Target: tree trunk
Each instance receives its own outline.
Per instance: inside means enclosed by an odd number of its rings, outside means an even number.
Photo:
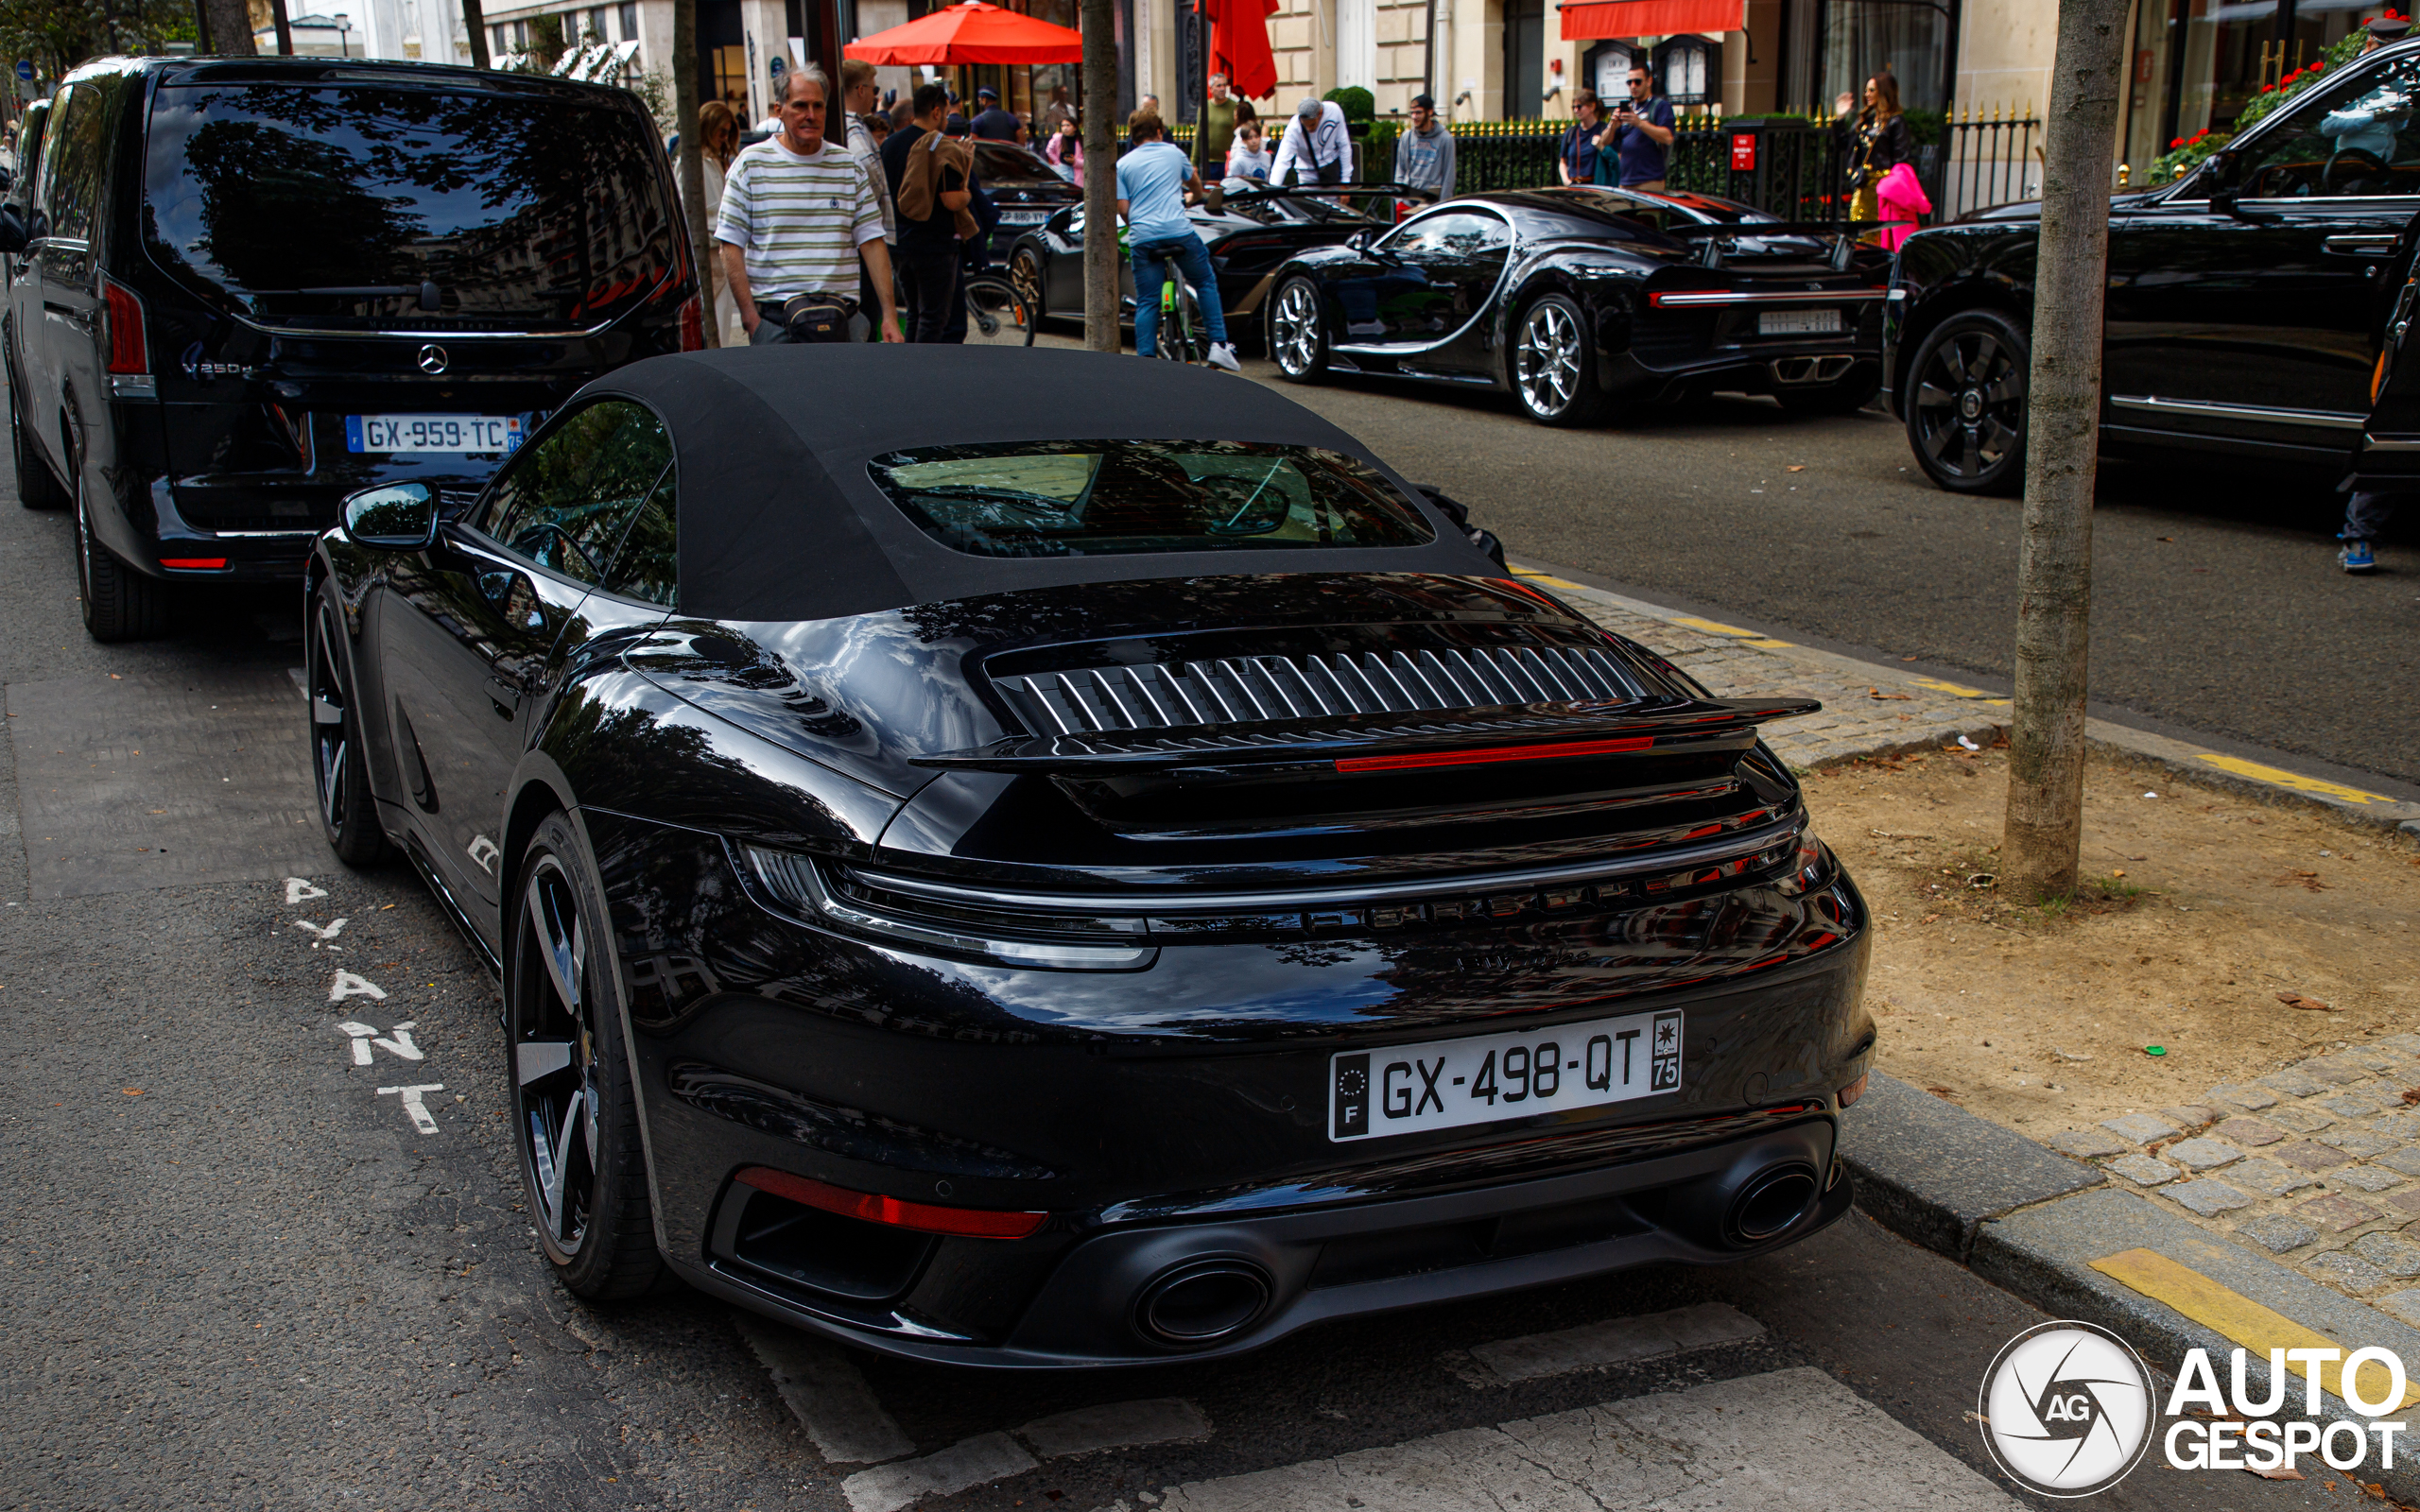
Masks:
[[[718,253],[712,237],[713,217],[717,207],[706,205],[699,125],[700,106],[698,84],[696,0],[673,0],[673,38],[672,60],[674,112],[680,144],[676,166],[676,179],[697,268],[705,345],[710,349],[719,346],[719,314],[714,298],[713,259]]]
[[[257,56],[257,51],[248,7],[244,0],[200,0],[200,9],[206,16],[208,39],[207,53],[218,56]]]
[[[481,0],[461,0],[461,11],[466,32],[466,41],[473,68],[486,69],[492,65]],[[450,50],[446,61],[451,62]]]
[[[1081,0],[1080,23],[1083,40],[1082,78],[1082,126],[1085,213],[1084,270],[1085,338],[1089,350],[1115,352],[1122,348],[1118,314],[1119,279],[1115,185],[1117,75],[1112,0]]]
[[[2120,95],[2127,0],[2061,0],[2056,55],[2045,143],[2043,209],[2035,275],[2010,779],[2001,865],[2002,888],[2023,902],[2038,902],[2072,893],[2080,861],[2091,576],[2091,520],[2096,474],[2112,153]]]

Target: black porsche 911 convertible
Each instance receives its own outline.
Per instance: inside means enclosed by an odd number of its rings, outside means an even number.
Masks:
[[[1663,660],[1510,578],[1354,438],[1271,391],[1191,369],[1067,351],[752,348],[644,361],[590,385],[459,508],[407,484],[355,496],[314,554],[307,627],[310,734],[327,838],[354,864],[400,847],[499,975],[520,1165],[544,1248],[566,1286],[592,1299],[633,1296],[666,1267],[709,1293],[868,1348],[970,1366],[1085,1366],[1235,1353],[1323,1320],[1670,1261],[1732,1261],[1803,1239],[1847,1210],[1837,1115],[1863,1086],[1875,1028],[1860,1004],[1869,917],[1755,727],[1812,704],[1715,698]],[[956,387],[990,395],[981,405],[856,401]]]
[[[1269,352],[1287,379],[1309,383],[1332,372],[1366,372],[1509,389],[1532,420],[1550,425],[1584,425],[1622,402],[1673,401],[1716,388],[1772,394],[1788,408],[1824,413],[1854,411],[1876,393],[1890,253],[1835,229],[1784,223],[1745,204],[1701,195],[1578,187],[1471,194],[1433,206],[1386,232],[1301,253],[1275,270],[1265,305]]]

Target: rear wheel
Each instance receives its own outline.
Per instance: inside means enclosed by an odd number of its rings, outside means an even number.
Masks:
[[[530,1213],[547,1259],[567,1290],[595,1302],[626,1299],[648,1290],[663,1270],[654,1238],[638,1124],[625,1048],[607,916],[569,821],[559,810],[541,821],[521,868],[510,917],[506,1004],[516,1143]]]
[[[1916,354],[1905,404],[1907,433],[1917,463],[1939,487],[1965,494],[2014,494],[2022,489],[2028,404],[2029,352],[2026,335],[1997,312],[1975,309],[1951,317],[1929,334]]]
[[[1035,322],[1032,307],[1010,280],[994,276],[976,276],[966,281],[964,294],[968,316],[967,345],[1031,346],[1035,335]]]
[[[1560,294],[1547,294],[1528,306],[1518,323],[1513,354],[1513,391],[1530,417],[1540,423],[1561,427],[1583,425],[1594,420],[1604,406],[1604,396],[1595,380],[1593,345],[1577,303]]]
[[[389,849],[370,786],[359,724],[346,670],[344,619],[331,588],[324,588],[313,598],[305,630],[305,679],[312,765],[323,834],[340,860],[356,868],[383,860]]]
[[[1325,372],[1328,362],[1328,347],[1319,289],[1309,278],[1294,277],[1280,286],[1270,303],[1268,323],[1268,352],[1284,378],[1296,383],[1317,382]]]
[[[1162,360],[1190,364],[1206,360],[1207,349],[1203,320],[1192,290],[1172,266],[1166,270],[1162,306],[1158,312],[1153,356]],[[1173,299],[1167,298],[1167,290],[1174,290]]]
[[[92,526],[89,491],[82,475],[80,437],[70,424],[70,456],[76,509],[78,563],[84,623],[92,639],[106,644],[144,639],[161,634],[165,623],[165,585],[145,576],[122,562],[98,541]]]
[[[1045,272],[1039,256],[1030,247],[1019,249],[1011,258],[1008,277],[1037,322],[1046,313],[1045,290],[1046,284]]]
[[[12,365],[9,407],[12,457],[21,505],[30,510],[53,511],[65,507],[72,501],[44,462],[32,449],[25,428]]]

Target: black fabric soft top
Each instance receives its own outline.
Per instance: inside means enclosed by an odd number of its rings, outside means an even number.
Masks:
[[[676,451],[680,612],[714,620],[786,621],[838,617],[979,594],[1076,583],[1284,572],[1422,572],[1500,576],[1500,569],[1360,443],[1327,421],[1256,383],[1176,364],[1069,350],[866,344],[744,348],[647,359],[590,383],[581,397],[621,395],[648,404],[667,422]],[[1417,547],[1206,552],[1026,558],[974,558],[929,538],[878,490],[866,464],[886,453],[933,445],[1118,439],[1252,441],[1321,447],[1370,463],[1419,508],[1437,539]]]

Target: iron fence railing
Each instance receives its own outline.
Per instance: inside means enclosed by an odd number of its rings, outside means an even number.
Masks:
[[[1940,223],[1984,207],[2036,198],[2041,193],[2040,150],[2043,123],[2029,112],[2022,115],[1995,107],[1988,114],[1970,109],[1962,121],[1953,111],[1946,129],[1949,139],[1933,172],[1922,174],[1936,211],[1929,222]]]

